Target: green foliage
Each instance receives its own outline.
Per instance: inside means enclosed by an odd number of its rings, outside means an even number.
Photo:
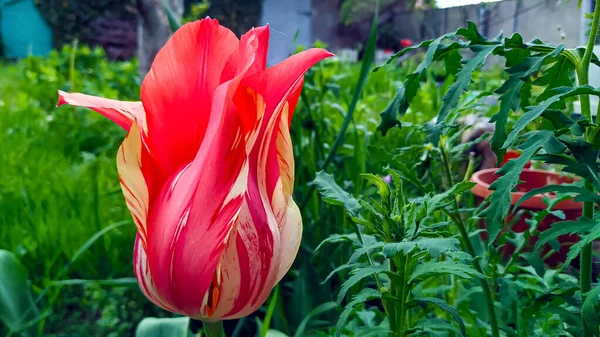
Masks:
[[[0,250],[0,281],[0,320],[8,326],[13,331],[23,331],[25,336],[36,336],[35,321],[39,314],[39,310],[35,305],[31,293],[27,269],[22,265],[13,253],[5,250]]]

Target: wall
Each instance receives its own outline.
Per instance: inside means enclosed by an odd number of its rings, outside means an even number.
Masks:
[[[264,0],[263,5],[261,23],[262,25],[269,24],[271,29],[269,50],[268,57],[268,64],[272,65],[280,62],[289,56],[295,50],[294,37],[297,32],[296,42],[300,44],[311,44],[311,21],[310,0]]]
[[[394,15],[390,20],[394,29],[393,36],[397,36],[398,40],[405,38],[418,42],[423,40],[430,39],[465,26],[467,20],[473,21],[490,37],[494,37],[502,30],[506,36],[512,35],[515,27],[527,42],[537,36],[544,42],[556,44],[564,43],[569,47],[574,47],[580,44],[582,35],[581,10],[577,7],[578,1],[572,0],[568,2],[553,0],[506,0],[499,2],[399,14]],[[343,27],[339,24],[338,13],[338,0],[313,0],[313,19],[312,23],[313,39],[320,39],[330,44],[334,50],[339,48],[352,47],[361,42],[366,38],[369,22],[359,22],[350,27]],[[558,24],[562,27],[563,39],[557,28]],[[385,20],[385,13],[381,13],[381,19]]]

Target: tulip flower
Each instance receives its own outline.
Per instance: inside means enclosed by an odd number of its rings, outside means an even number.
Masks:
[[[297,253],[301,239],[302,223],[299,210],[292,198],[294,179],[294,161],[289,130],[292,116],[302,88],[304,74],[316,63],[333,55],[324,49],[311,49],[292,56],[272,67],[266,68],[269,27],[254,28],[239,39],[228,29],[219,25],[218,21],[207,18],[181,27],[159,52],[141,87],[141,102],[126,102],[73,93],[60,92],[58,105],[67,104],[87,107],[107,117],[128,132],[118,152],[117,163],[123,194],[137,228],[134,250],[134,271],[141,290],[155,304],[169,311],[210,322],[243,317],[257,310],[266,300],[271,291],[289,269]]]

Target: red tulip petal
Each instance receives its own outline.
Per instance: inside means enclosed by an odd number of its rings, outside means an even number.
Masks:
[[[206,316],[206,304],[214,273],[231,231],[239,214],[247,184],[248,171],[247,154],[247,141],[253,136],[244,134],[240,118],[232,99],[243,74],[253,62],[253,57],[246,57],[247,65],[235,79],[218,87],[214,94],[212,109],[205,137],[194,160],[169,179],[151,210],[148,222],[148,253],[154,282],[165,300],[178,308],[178,312],[193,317],[201,318]]]
[[[268,46],[269,36],[269,30],[267,26],[254,28],[241,37],[240,41],[240,45],[254,45],[255,54],[253,63],[246,73],[246,76],[252,75],[265,70],[266,66]],[[236,75],[236,70],[239,65],[244,64],[243,59],[244,55],[239,48],[238,52],[232,53],[221,74],[221,82],[227,81]]]
[[[206,19],[186,24],[178,30],[157,55],[150,71],[143,82],[141,90],[142,101],[147,112],[148,138],[148,145],[152,152],[157,166],[158,180],[162,183],[174,172],[193,160],[204,138],[210,116],[214,90],[221,84],[221,73],[229,57],[238,47],[239,41],[230,30],[219,25],[218,20]]]
[[[266,109],[263,119],[270,122],[263,122],[261,133],[261,137],[266,134],[265,129],[279,127],[279,119],[285,105],[288,104],[288,112],[290,106],[295,106],[299,96],[303,79],[303,75],[313,66],[318,62],[325,58],[333,56],[333,54],[323,49],[315,49],[313,48],[292,56],[280,63],[256,75],[245,78],[243,84],[255,90],[257,93],[265,98]],[[270,157],[267,161],[266,168],[268,173],[266,185],[268,193],[269,200],[272,200],[274,190],[280,175],[277,166],[276,134],[268,144],[269,148],[267,151]],[[287,117],[290,121],[293,111],[288,113]]]
[[[62,91],[58,91],[59,98],[58,101],[57,106],[68,104],[75,106],[80,106],[89,108],[105,116],[127,131],[129,130],[133,122],[137,119],[139,124],[143,121],[145,113],[144,108],[141,102],[131,102],[115,100],[77,93],[67,93]]]

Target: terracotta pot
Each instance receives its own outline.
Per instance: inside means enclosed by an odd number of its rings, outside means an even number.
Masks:
[[[521,182],[517,187],[517,191],[511,193],[511,205],[515,205],[524,194],[533,189],[542,187],[551,184],[557,184],[572,183],[574,179],[562,176],[558,173],[542,170],[524,169],[519,178]],[[497,168],[492,168],[479,171],[473,174],[470,180],[476,183],[471,192],[477,197],[479,204],[493,192],[488,187],[501,176],[495,174]],[[565,261],[566,255],[569,250],[569,246],[578,241],[577,236],[565,235],[558,238],[561,245],[560,251],[551,255],[546,259],[546,263],[553,266]],[[575,220],[582,215],[582,203],[573,201],[572,199],[559,202],[552,210],[562,210],[565,215],[565,220]],[[544,195],[538,194],[519,205],[518,210],[526,210],[536,212],[547,208],[546,204],[542,201]],[[518,233],[526,231],[529,227],[525,220],[531,217],[530,212],[523,212],[511,229]],[[548,215],[542,222],[538,224],[538,230],[543,231],[550,228],[551,224],[562,220],[552,215]],[[515,246],[507,245],[501,249],[501,252],[506,258],[513,254]],[[552,249],[547,244],[542,250],[542,257]],[[530,243],[532,248],[538,238],[532,238]],[[509,216],[506,221],[507,224],[512,223],[513,217]],[[553,198],[554,194],[546,194],[547,197]],[[486,227],[483,221],[482,226]]]

